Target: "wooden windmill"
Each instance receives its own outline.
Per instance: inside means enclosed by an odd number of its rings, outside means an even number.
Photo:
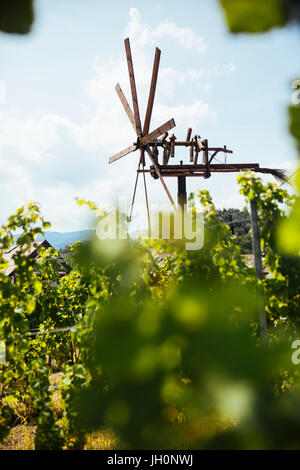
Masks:
[[[186,177],[198,177],[209,178],[212,173],[238,172],[242,170],[251,170],[256,172],[273,174],[279,180],[286,181],[287,177],[284,170],[261,168],[258,163],[227,164],[226,155],[234,153],[226,147],[210,147],[207,139],[201,139],[199,135],[192,136],[192,129],[188,128],[186,139],[182,141],[177,140],[174,134],[169,136],[168,132],[176,126],[173,118],[149,133],[158,74],[161,51],[156,48],[149,95],[143,128],[141,123],[134,72],[129,37],[125,41],[125,45],[133,107],[133,113],[119,84],[116,85],[116,90],[126,113],[137,135],[137,141],[125,149],[109,158],[109,164],[137,150],[140,151],[137,173],[132,202],[133,207],[139,174],[143,173],[148,214],[149,219],[148,197],[146,187],[145,174],[149,173],[153,178],[160,180],[174,209],[176,209],[175,203],[165,182],[164,177],[177,177],[178,183],[178,205],[184,207],[187,201],[186,182]],[[189,163],[177,165],[169,164],[175,155],[176,146],[189,148]],[[225,156],[225,162],[215,163],[216,155],[222,152]],[[150,167],[146,168],[146,154],[150,160]],[[162,151],[161,161],[159,161],[159,151]]]

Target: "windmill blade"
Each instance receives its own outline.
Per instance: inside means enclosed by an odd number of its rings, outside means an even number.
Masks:
[[[127,61],[129,75],[131,90],[133,104],[133,108],[135,121],[136,133],[140,138],[142,134],[140,117],[138,103],[136,87],[132,58],[129,38],[128,38],[123,42],[125,42],[125,46]]]
[[[142,146],[146,145],[166,132],[175,127],[175,123],[174,119],[171,119],[161,126],[149,134],[144,136],[141,140],[140,143]]]
[[[123,150],[113,156],[109,158],[109,163],[111,163],[119,159],[136,150],[137,148],[137,146],[136,145],[132,145]]]
[[[151,82],[149,95],[148,102],[145,119],[143,131],[143,135],[147,135],[149,131],[150,123],[152,112],[155,94],[157,82],[159,65],[161,52],[159,48],[156,48],[154,61],[152,73],[152,77]]]
[[[117,84],[115,88],[118,95],[126,113],[133,127],[135,132],[137,133],[136,129],[135,120],[133,113],[123,92],[119,84]]]

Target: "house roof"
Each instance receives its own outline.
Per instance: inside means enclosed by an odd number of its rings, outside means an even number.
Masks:
[[[20,245],[15,244],[14,246],[13,246],[3,254],[3,258],[8,262],[8,268],[3,271],[5,275],[9,276],[10,275],[14,272],[16,266],[13,258],[15,254],[19,251],[20,251]],[[42,246],[47,249],[47,248],[51,247],[50,243],[46,240],[37,240],[33,242],[32,242],[29,249],[26,251],[25,255],[30,257],[33,258],[37,255],[37,251],[40,246]]]

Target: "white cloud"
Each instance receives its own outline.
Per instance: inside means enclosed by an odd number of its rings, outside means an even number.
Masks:
[[[139,11],[135,8],[130,8],[129,12],[130,20],[128,25],[125,30],[125,35],[127,35],[131,38],[137,43],[141,46],[144,46],[152,40],[152,34],[150,28],[146,24],[142,24],[140,15]]]
[[[154,39],[168,37],[177,41],[180,46],[185,49],[197,51],[199,53],[204,53],[207,49],[208,46],[203,37],[196,34],[189,28],[180,27],[173,23],[174,22],[166,21],[161,23],[153,30],[147,25],[142,23],[139,11],[135,8],[131,8],[129,13],[130,15],[130,21],[128,26],[125,31],[127,35],[135,41],[141,46],[144,46],[149,43],[153,43]]]
[[[198,100],[193,103],[189,105],[180,104],[175,106],[161,105],[157,105],[156,110],[154,114],[154,118],[157,123],[160,121],[166,121],[168,118],[168,116],[174,117],[177,127],[183,130],[189,126],[196,128],[204,121],[216,121],[216,113],[212,110],[210,108],[208,104],[204,103],[200,100]]]
[[[179,27],[173,23],[169,22],[164,22],[159,25],[157,29],[153,33],[153,37],[160,38],[166,36],[171,38],[177,40],[180,46],[186,49],[192,50],[195,49],[199,53],[204,53],[207,49],[207,44],[204,39],[200,36],[196,34],[189,28],[183,28]]]
[[[222,208],[228,209],[231,208],[236,208],[242,210],[246,205],[245,199],[241,194],[237,194],[235,195],[230,197],[226,199],[221,200],[220,203],[219,207]]]

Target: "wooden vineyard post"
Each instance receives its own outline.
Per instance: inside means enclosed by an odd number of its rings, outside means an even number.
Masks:
[[[252,243],[254,258],[256,279],[263,280],[262,262],[260,242],[260,232],[258,222],[257,203],[253,200],[250,201],[251,216],[252,238]],[[259,332],[262,343],[266,344],[267,340],[267,322],[264,303],[264,300],[262,300],[259,313]]]
[[[181,207],[182,211],[182,214],[184,214],[185,205],[187,204],[187,200],[186,183],[186,177],[184,176],[178,176],[178,207]]]
[[[206,179],[210,177],[209,164],[209,158],[208,145],[208,141],[206,138],[203,142],[205,146],[203,156],[203,164],[206,165],[206,171],[204,177]]]
[[[181,228],[182,238],[184,238],[185,230],[184,223],[185,217],[185,213],[187,201],[186,182],[186,177],[184,176],[179,176],[177,177],[178,185],[178,193],[177,197],[178,207],[178,213],[181,214]]]

